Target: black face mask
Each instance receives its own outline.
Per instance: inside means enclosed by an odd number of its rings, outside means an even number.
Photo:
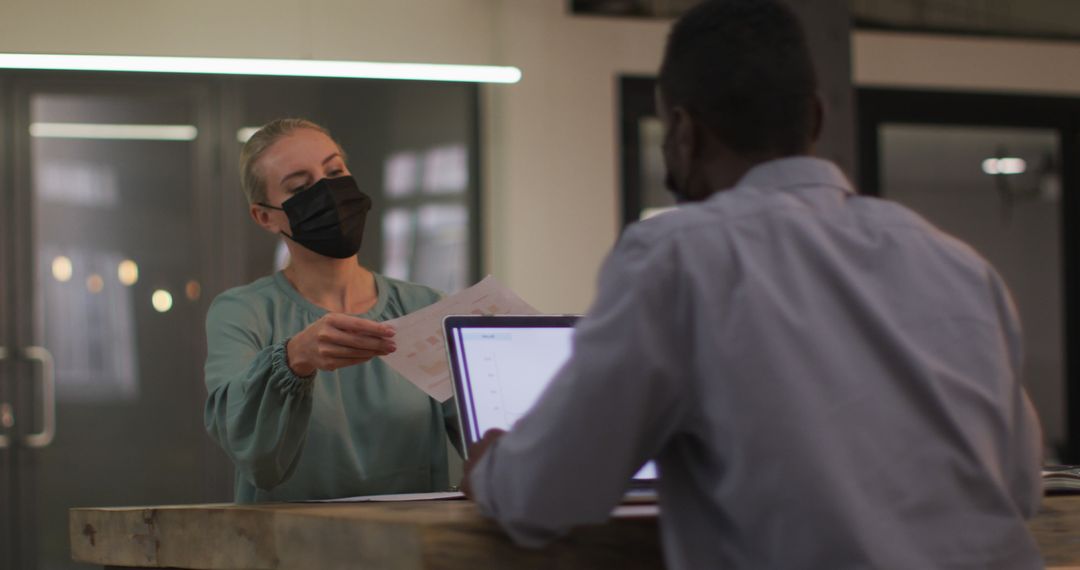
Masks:
[[[280,208],[263,203],[258,204],[272,209],[283,210],[289,219],[292,235],[281,232],[282,234],[310,250],[325,256],[340,259],[355,256],[361,246],[367,214],[373,204],[371,198],[359,189],[351,175],[342,177],[321,179],[308,189],[299,192],[284,202]]]

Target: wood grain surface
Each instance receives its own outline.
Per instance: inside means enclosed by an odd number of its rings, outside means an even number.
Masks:
[[[76,561],[108,566],[147,568],[242,569],[362,569],[443,570],[473,568],[557,569],[598,568],[655,569],[662,566],[655,518],[614,519],[606,525],[583,527],[544,550],[529,550],[515,547],[494,524],[480,516],[472,502],[460,500],[427,502],[336,504],[198,505],[125,508],[72,509],[69,517],[72,554]]]
[[[74,560],[102,566],[145,568],[182,568],[212,570],[374,569],[387,570],[447,570],[503,568],[546,570],[587,568],[658,569],[663,567],[655,517],[618,518],[604,525],[583,527],[546,548],[534,551],[514,546],[494,524],[480,516],[472,502],[458,500],[402,503],[206,505],[73,509],[70,514],[71,549]],[[1030,525],[1050,568],[1080,567],[1080,496],[1046,497],[1042,511]]]

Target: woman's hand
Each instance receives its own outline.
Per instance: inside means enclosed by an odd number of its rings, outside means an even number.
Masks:
[[[328,313],[291,338],[287,345],[287,358],[290,369],[297,375],[303,377],[309,376],[317,370],[333,370],[365,362],[377,356],[382,356],[396,351],[396,345],[392,339],[395,333],[394,329],[387,325],[341,313]]]

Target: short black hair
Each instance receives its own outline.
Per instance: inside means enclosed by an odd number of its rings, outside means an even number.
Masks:
[[[815,135],[817,79],[802,26],[790,7],[777,0],[707,0],[689,11],[675,23],[669,36],[659,79],[660,90],[668,108],[682,107],[716,137],[737,152],[745,154],[776,152],[785,155],[802,153],[809,149]]]

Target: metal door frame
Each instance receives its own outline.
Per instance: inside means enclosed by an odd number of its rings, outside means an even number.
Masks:
[[[12,361],[8,356],[14,348],[15,322],[10,316],[14,303],[13,290],[7,277],[14,272],[12,254],[15,248],[13,233],[0,230],[0,349],[3,353],[0,363],[0,405],[13,405],[12,391],[13,368]],[[14,486],[16,469],[15,454],[11,448],[13,435],[4,426],[0,425],[4,448],[0,448],[0,504],[8,506],[0,511],[0,568],[19,568],[18,545],[15,535],[16,521],[14,514],[19,512],[18,497]],[[4,117],[11,117],[10,82],[4,77],[0,77],[0,228],[10,228],[15,220],[13,204],[14,200],[13,175],[10,158],[13,145],[14,129],[4,121]]]

